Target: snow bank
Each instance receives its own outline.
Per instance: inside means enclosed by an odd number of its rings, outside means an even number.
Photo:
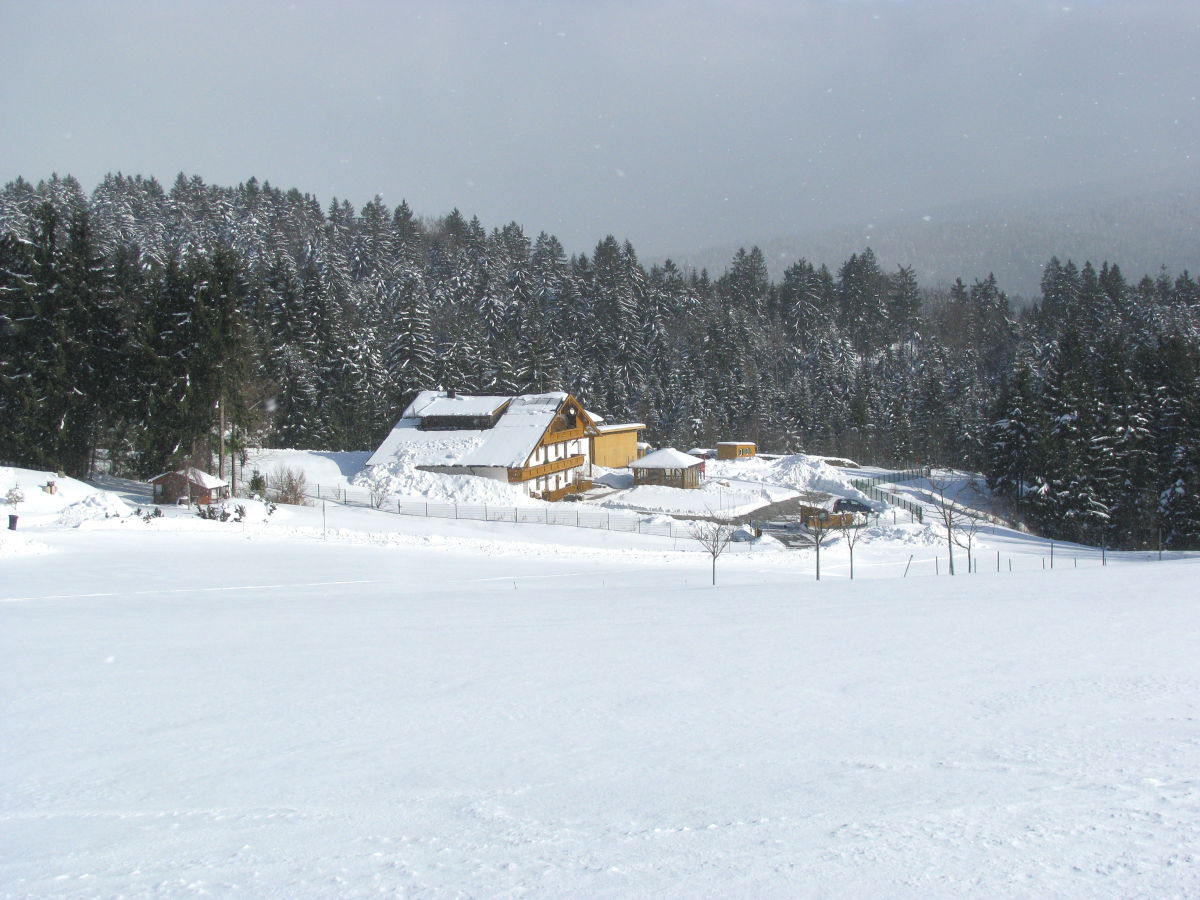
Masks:
[[[249,451],[246,465],[239,472],[239,484],[247,485],[255,469],[270,480],[280,470],[289,469],[303,474],[308,488],[315,490],[317,485],[344,488],[349,487],[354,477],[363,471],[371,452],[363,451],[320,451],[285,449],[259,449]]]
[[[135,510],[113,493],[101,491],[96,491],[83,499],[66,507],[57,518],[57,523],[70,527],[79,527],[84,521],[132,516]]]
[[[766,505],[796,496],[794,491],[774,485],[710,479],[700,489],[684,489],[653,485],[642,485],[599,499],[595,505],[611,508],[621,508],[687,515],[733,517],[747,514]]]
[[[89,519],[131,515],[134,510],[131,506],[112,493],[98,490],[85,483],[69,477],[60,477],[54,472],[7,467],[0,467],[0,510],[6,526],[8,515],[14,514],[19,517],[18,526],[58,524],[76,526]],[[24,497],[15,507],[3,502],[6,495],[15,487]],[[51,485],[55,488],[52,494],[47,488]]]
[[[789,499],[805,492],[821,492],[872,503],[871,499],[850,484],[848,478],[819,458],[799,454],[777,459],[710,460],[706,462],[706,480],[699,490],[688,490],[656,486],[638,486],[601,499],[596,504],[613,508],[625,507],[689,515],[715,515],[734,517],[748,514],[767,505]],[[630,482],[622,479],[619,472],[598,480],[614,488]]]
[[[775,483],[785,485],[800,491],[817,491],[860,500],[870,503],[871,499],[850,484],[846,475],[831,466],[821,458],[799,454],[785,457],[770,463],[766,479]]]
[[[428,444],[418,448],[401,445],[396,451],[390,463],[374,466],[354,477],[350,487],[365,491],[382,491],[390,498],[418,499],[433,502],[447,502],[478,505],[519,506],[541,505],[542,501],[533,499],[518,487],[504,482],[476,476],[442,474],[417,469],[418,458],[425,459],[428,454]]]
[[[45,544],[31,539],[27,536],[15,531],[10,531],[5,528],[0,534],[0,559],[47,554],[53,552],[51,548]]]

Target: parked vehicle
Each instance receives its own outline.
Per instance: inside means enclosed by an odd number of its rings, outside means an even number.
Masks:
[[[849,498],[838,498],[833,505],[833,512],[839,512],[862,513],[869,514],[876,512],[872,507],[860,501]]]

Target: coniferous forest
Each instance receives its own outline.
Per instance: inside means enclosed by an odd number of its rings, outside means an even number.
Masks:
[[[255,181],[223,188],[181,175],[168,191],[153,179],[110,174],[89,196],[72,177],[11,182],[0,199],[0,462],[88,474],[102,453],[114,473],[143,478],[212,453],[223,420],[227,445],[366,450],[375,447],[416,391],[432,387],[500,394],[563,388],[607,419],[644,421],[652,444],[685,448],[732,439],[755,440],[765,451],[825,453],[884,465],[914,462],[981,470],[1017,520],[1052,537],[1115,546],[1200,547],[1200,286],[1187,272],[1123,273],[1118,261],[1076,262],[1047,255],[1040,297],[1017,308],[994,278],[922,288],[908,268],[884,271],[869,248],[835,264],[798,261],[773,283],[760,250],[740,250],[721,273],[685,271],[668,262],[646,268],[630,244],[607,236],[589,253],[568,253],[552,234],[527,235],[517,222],[490,229],[456,210],[437,220],[417,219],[405,203],[391,209],[377,197],[360,209]]]

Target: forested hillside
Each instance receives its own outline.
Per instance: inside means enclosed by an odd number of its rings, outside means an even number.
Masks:
[[[884,267],[911,266],[923,286],[946,286],[959,276],[968,281],[993,273],[1015,304],[1037,299],[1044,266],[1051,255],[1079,260],[1119,260],[1125,272],[1156,273],[1164,266],[1177,272],[1194,265],[1200,238],[1200,168],[1157,179],[1138,179],[951,205],[862,221],[853,227],[813,228],[782,238],[773,237],[758,243],[775,278],[800,257],[833,261],[846,258],[868,243]],[[677,263],[722,270],[736,248],[720,249],[691,248],[674,256]]]
[[[684,271],[669,263],[645,269],[631,244],[607,236],[589,253],[568,253],[551,234],[526,235],[518,222],[491,229],[457,211],[434,221],[418,220],[404,202],[392,210],[379,197],[359,208],[254,181],[223,188],[180,176],[168,191],[153,179],[112,175],[88,195],[70,177],[6,185],[0,200],[0,461],[86,473],[102,448],[119,471],[145,476],[210,450],[223,415],[229,443],[360,450],[374,446],[416,391],[433,386],[494,393],[565,388],[606,418],[644,421],[654,444],[687,447],[727,439],[755,439],[764,449],[838,454],[881,463],[939,463],[984,470],[1019,518],[1064,538],[1133,546],[1162,535],[1170,546],[1200,546],[1200,287],[1186,272],[1125,276],[1115,262],[1048,261],[1038,304],[1016,316],[995,278],[922,291],[911,269],[883,270],[869,248],[833,266],[798,260],[773,283],[758,249],[738,251],[722,273]]]

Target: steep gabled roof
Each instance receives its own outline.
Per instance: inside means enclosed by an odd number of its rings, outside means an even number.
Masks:
[[[517,468],[524,465],[550,426],[569,395],[564,392],[508,396],[449,395],[439,391],[424,391],[416,397],[388,436],[367,462],[368,467],[402,460],[412,466],[481,467]],[[443,422],[449,417],[476,418],[492,415],[506,403],[503,412],[490,428],[423,430],[421,424],[424,417],[436,416]]]

